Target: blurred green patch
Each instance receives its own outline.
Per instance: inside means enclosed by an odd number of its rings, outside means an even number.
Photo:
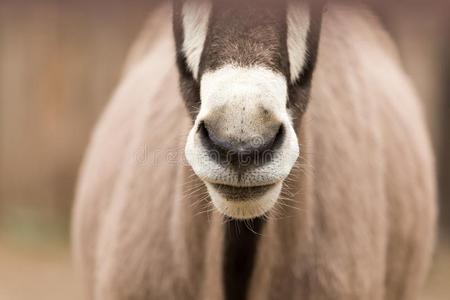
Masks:
[[[69,242],[69,231],[70,223],[67,215],[60,215],[43,210],[32,208],[25,206],[14,206],[2,211],[0,218],[0,238],[3,242],[23,248],[45,248],[66,247]]]

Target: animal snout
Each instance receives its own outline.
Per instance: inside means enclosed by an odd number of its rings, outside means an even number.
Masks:
[[[198,132],[203,146],[208,152],[210,157],[219,164],[229,166],[241,171],[250,168],[262,166],[270,162],[273,158],[276,151],[282,145],[285,134],[285,128],[283,124],[279,122],[271,122],[258,128],[243,123],[238,126],[234,124],[224,124],[219,121],[212,122],[210,121],[202,121],[199,125]]]

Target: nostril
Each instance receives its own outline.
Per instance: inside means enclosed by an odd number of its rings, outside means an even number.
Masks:
[[[232,144],[228,141],[218,138],[214,131],[203,121],[199,123],[198,132],[202,141],[203,145],[208,149],[226,151],[232,150]]]
[[[286,131],[285,133],[285,128],[283,124],[282,123],[279,127],[279,128],[271,143],[270,148],[271,150],[275,150],[280,147],[283,143],[285,137]]]
[[[205,121],[201,121],[199,124],[197,131],[203,140],[203,138],[204,138],[209,140],[209,133],[204,122]]]
[[[197,131],[199,135],[203,145],[207,148],[211,148],[212,144],[213,144],[210,137],[210,134],[206,126],[205,122],[201,121],[199,125]]]
[[[240,169],[246,168],[252,166],[256,167],[270,162],[274,152],[282,146],[285,136],[285,129],[284,125],[280,125],[276,130],[271,130],[272,134],[261,135],[257,140],[250,138],[244,139],[247,141],[243,141],[241,139],[231,137],[224,139],[219,138],[217,134],[206,122],[203,121],[199,123],[197,131],[201,140],[203,147],[208,150],[209,156],[217,162],[221,164],[231,165]]]

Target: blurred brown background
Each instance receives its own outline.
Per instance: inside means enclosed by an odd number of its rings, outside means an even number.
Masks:
[[[156,5],[157,0],[122,0],[70,1],[56,0],[36,1],[0,0],[0,300],[47,299],[80,299],[80,287],[70,263],[69,244],[69,217],[78,167],[92,127],[119,79],[121,68],[130,44],[136,36],[146,17]],[[423,299],[450,299],[450,250],[447,239],[450,235],[450,23],[450,2],[437,1],[375,1],[375,7],[398,44],[406,68],[423,99],[438,159],[437,164],[440,178],[441,224],[440,239],[435,261]]]

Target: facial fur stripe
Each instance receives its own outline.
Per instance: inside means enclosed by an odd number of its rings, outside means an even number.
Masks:
[[[310,24],[310,15],[308,6],[304,3],[290,2],[289,4],[287,17],[288,35],[287,41],[289,58],[290,64],[291,82],[294,82],[298,79],[307,60],[307,41]]]
[[[192,72],[195,79],[198,78],[199,67],[202,53],[207,33],[209,18],[211,10],[211,3],[208,1],[191,1],[184,3],[182,10],[184,35],[183,48],[184,55],[185,54],[188,66]]]

